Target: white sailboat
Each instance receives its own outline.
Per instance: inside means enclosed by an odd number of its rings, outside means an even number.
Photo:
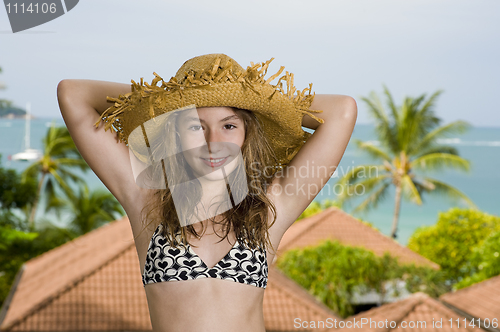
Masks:
[[[25,150],[21,152],[15,154],[10,158],[13,160],[26,161],[30,161],[39,160],[42,156],[42,152],[39,150],[30,148],[30,121],[31,115],[30,111],[31,105],[28,101],[26,106],[25,127]]]

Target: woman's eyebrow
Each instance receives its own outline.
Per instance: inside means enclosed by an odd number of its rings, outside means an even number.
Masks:
[[[194,121],[206,123],[205,122],[204,120],[197,117],[187,117],[183,120],[186,121]],[[220,122],[222,122],[233,119],[237,119],[240,120],[240,118],[236,115],[231,115],[229,116],[224,118],[219,121]]]
[[[235,114],[230,116],[229,116],[225,118],[224,118],[218,122],[223,122],[229,120],[236,119],[240,120],[240,118]]]

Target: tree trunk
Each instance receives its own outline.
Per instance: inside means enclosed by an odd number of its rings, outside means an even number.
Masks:
[[[397,229],[399,216],[400,211],[401,195],[402,190],[401,185],[402,184],[398,181],[399,182],[396,186],[395,203],[395,207],[393,221],[391,233],[391,238],[396,238]]]
[[[34,220],[37,208],[38,203],[40,198],[41,192],[42,187],[44,179],[46,175],[46,173],[42,173],[42,176],[40,180],[38,185],[37,194],[34,201],[31,211],[29,219],[29,225],[31,229],[34,225]]]

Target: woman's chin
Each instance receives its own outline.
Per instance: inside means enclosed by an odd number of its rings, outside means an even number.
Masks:
[[[222,167],[220,167],[206,174],[201,176],[204,180],[211,181],[225,181],[225,177],[226,178],[236,169],[235,165],[231,165],[231,162],[228,166],[224,166],[224,173]]]

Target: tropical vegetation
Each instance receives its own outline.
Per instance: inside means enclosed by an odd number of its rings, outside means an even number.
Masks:
[[[90,191],[83,179],[73,172],[74,169],[86,170],[88,166],[78,152],[66,128],[52,125],[43,140],[44,149],[42,159],[34,162],[21,174],[11,169],[0,168],[0,306],[7,297],[10,287],[23,263],[78,236],[86,233],[125,214],[117,200],[106,190],[98,190]],[[45,212],[54,212],[58,220],[67,218],[65,227],[56,226],[45,214],[33,224],[36,209],[41,201],[46,201]],[[60,217],[65,212],[65,218]],[[45,199],[40,199],[43,194]]]
[[[487,269],[474,278],[487,275],[493,277],[495,269],[489,270],[488,266],[496,261],[495,253],[499,246],[492,242],[498,237],[491,236],[500,231],[500,217],[471,209],[453,208],[444,213],[440,213],[436,225],[419,227],[409,239],[408,247],[423,256],[439,264],[449,280],[454,284],[460,282],[463,278],[470,277],[477,272],[481,272],[479,266],[483,265]],[[481,252],[485,253],[483,257]]]
[[[464,288],[476,283],[483,281],[492,277],[500,275],[500,231],[492,234],[484,240],[482,244],[474,248],[469,261],[465,264],[465,268],[469,275],[461,280],[461,281],[454,286],[455,289],[459,289]]]
[[[452,289],[446,283],[445,275],[441,271],[426,267],[399,264],[397,259],[387,254],[382,257],[377,256],[372,252],[364,248],[347,246],[328,240],[315,246],[302,249],[291,249],[278,259],[277,266],[289,277],[306,289],[335,312],[344,318],[354,313],[353,298],[355,294],[361,295],[374,290],[385,296],[398,296],[397,292],[387,294],[387,289],[397,290],[396,281],[404,281],[408,292],[424,291],[434,298]]]
[[[56,196],[51,199],[47,205],[47,211],[54,210],[59,218],[62,211],[69,212],[71,216],[68,223],[68,229],[75,235],[82,235],[95,229],[112,220],[116,219],[114,214],[124,215],[123,209],[119,203],[109,191],[100,189],[90,192],[87,186],[83,186],[78,189],[78,194],[70,196],[69,198],[64,198]]]
[[[426,100],[426,93],[416,98],[406,97],[400,106],[396,105],[388,89],[384,85],[384,93],[386,97],[386,110],[376,93],[372,92],[368,98],[362,97],[375,121],[375,130],[379,144],[369,141],[355,140],[356,146],[379,163],[375,165],[359,165],[339,179],[339,184],[346,188],[338,198],[341,204],[347,201],[355,200],[359,196],[351,193],[363,193],[368,196],[352,211],[355,213],[375,208],[382,200],[386,198],[391,187],[395,188],[395,202],[391,236],[396,239],[402,198],[419,205],[423,203],[423,194],[437,194],[458,199],[474,208],[474,203],[463,193],[456,188],[438,179],[422,175],[427,172],[451,169],[466,171],[470,170],[470,162],[460,157],[456,148],[442,144],[439,140],[451,134],[462,134],[469,128],[469,124],[463,121],[455,121],[445,125],[441,125],[441,119],[437,117],[434,111],[436,101],[442,91],[435,92]]]
[[[74,199],[74,194],[69,183],[70,180],[79,185],[85,185],[84,180],[72,171],[72,168],[78,168],[83,171],[87,171],[89,167],[79,153],[66,127],[57,127],[53,124],[49,128],[43,140],[43,155],[41,159],[34,162],[23,172],[23,179],[38,179],[38,186],[36,198],[31,207],[29,215],[29,224],[33,225],[40,197],[44,194],[49,201],[55,199],[58,195],[56,191],[56,187],[62,189],[65,195]]]

